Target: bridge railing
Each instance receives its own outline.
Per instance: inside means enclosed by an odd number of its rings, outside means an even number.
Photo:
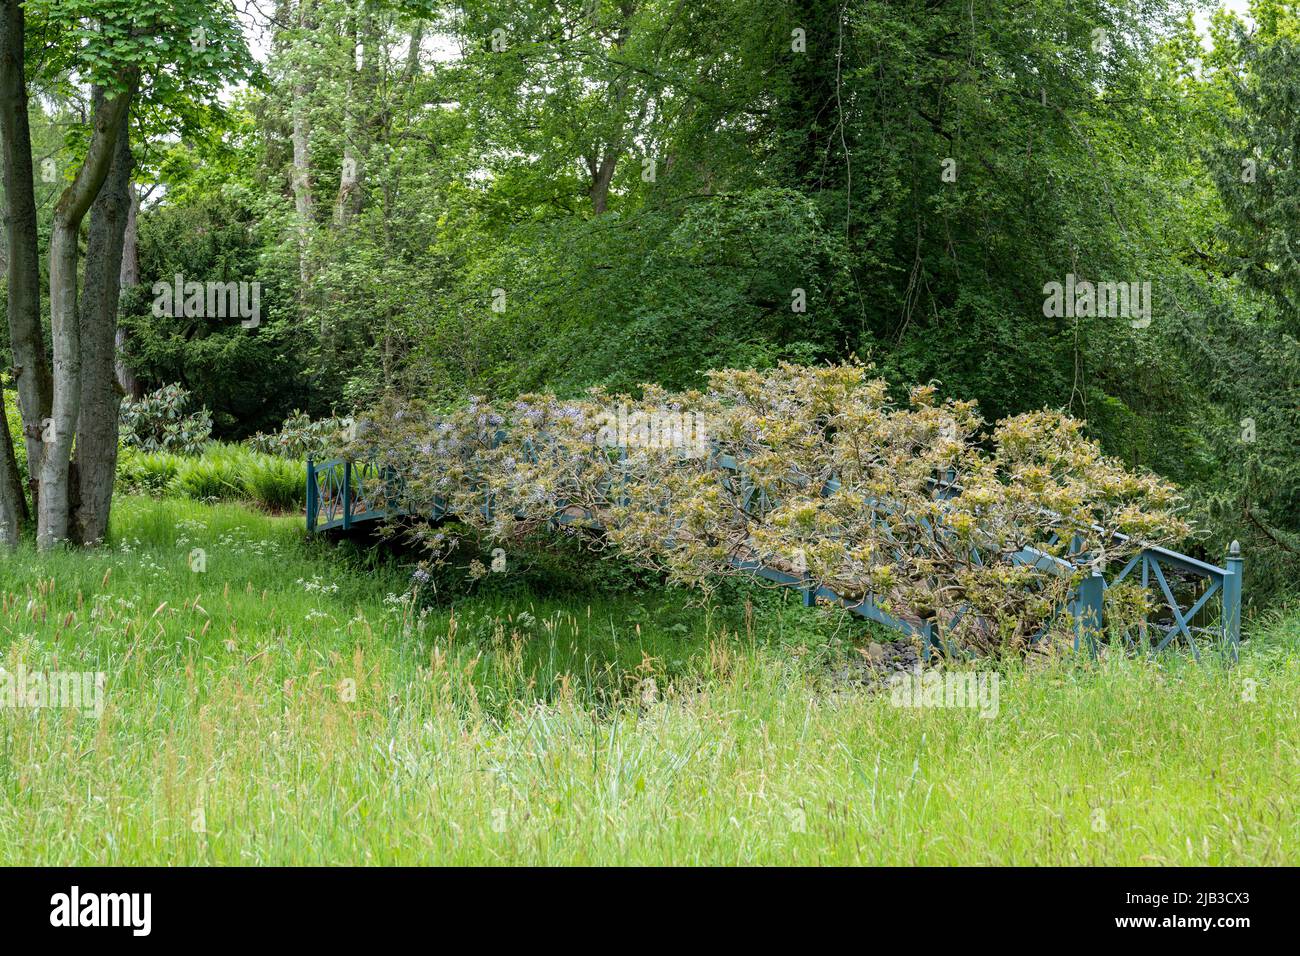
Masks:
[[[311,460],[307,461],[306,514],[308,532],[315,532],[335,529],[350,530],[356,523],[381,519],[406,513],[401,503],[400,480],[391,470],[371,463],[336,458],[317,464]]]
[[[1225,646],[1235,660],[1240,640],[1243,562],[1238,544],[1233,541],[1222,567],[1160,547],[1141,547],[1122,565],[1095,571],[1075,586],[1064,609],[1073,617],[1076,649],[1083,645],[1096,655],[1096,637],[1106,631],[1105,591],[1129,580],[1139,581],[1145,592],[1155,594],[1151,613],[1135,627],[1117,635],[1129,647],[1157,653],[1182,638],[1199,660],[1198,635]],[[309,532],[350,529],[359,523],[408,514],[401,497],[401,478],[390,470],[370,463],[337,458],[319,463],[307,461],[306,523]],[[732,565],[763,578],[801,590],[806,606],[821,600],[842,605],[855,614],[923,639],[926,651],[942,646],[933,621],[890,613],[873,594],[843,596],[803,575],[740,557]],[[1031,547],[1023,548],[1012,560],[1058,574],[1074,574],[1085,557],[1076,540],[1064,559]],[[743,501],[744,510],[769,508],[775,505],[764,490],[749,482]],[[714,467],[744,477],[744,470],[732,455],[716,454],[710,457]],[[960,493],[960,487],[950,480],[933,482],[935,497],[946,498]],[[433,520],[447,516],[446,503],[436,502]],[[832,478],[822,490],[823,495],[838,490],[839,482]],[[484,515],[491,516],[491,500],[484,500]],[[574,519],[566,515],[556,517],[564,523]],[[1115,534],[1113,540],[1128,541],[1124,536]],[[960,608],[951,625],[966,611]],[[1047,632],[1048,622],[1036,639]]]

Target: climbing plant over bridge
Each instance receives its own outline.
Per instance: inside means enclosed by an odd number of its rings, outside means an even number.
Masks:
[[[1081,583],[1144,554],[1144,547],[1183,540],[1189,533],[1175,488],[1157,478],[1130,472],[1083,435],[1083,423],[1051,410],[1019,415],[988,426],[972,402],[940,401],[932,385],[915,388],[904,406],[890,402],[885,384],[859,364],[818,367],[784,365],[770,371],[713,371],[706,390],[672,393],[647,385],[639,398],[594,390],[579,401],[534,393],[503,404],[478,401],[441,416],[416,403],[391,401],[373,410],[345,455],[372,465],[369,511],[423,516],[415,532],[437,557],[448,538],[437,522],[449,514],[500,544],[552,523],[588,530],[593,548],[609,547],[682,583],[709,590],[721,575],[754,572],[862,602],[948,646],[983,651],[1015,651],[1077,633],[1077,615],[1064,613]],[[1109,624],[1128,630],[1144,628],[1150,608],[1146,589],[1119,579],[1107,594]]]

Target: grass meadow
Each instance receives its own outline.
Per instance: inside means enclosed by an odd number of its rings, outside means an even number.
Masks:
[[[0,556],[0,661],[7,670],[104,672],[104,708],[98,719],[67,708],[0,707],[0,864],[1296,864],[1300,856],[1300,617],[1250,621],[1248,643],[1236,668],[1171,653],[1154,663],[1123,658],[1002,666],[997,717],[967,709],[894,707],[890,694],[836,681],[834,661],[854,654],[869,636],[864,625],[826,608],[808,611],[772,595],[694,608],[677,592],[485,593],[424,611],[405,598],[408,571],[371,553],[304,539],[301,517],[270,517],[241,505],[124,496],[116,504],[113,544],[96,553]]]

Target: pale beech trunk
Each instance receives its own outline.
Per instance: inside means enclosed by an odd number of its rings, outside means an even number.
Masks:
[[[356,53],[359,42],[358,15],[348,15],[344,22],[344,32],[350,42],[345,45],[346,57],[340,65],[346,78],[344,83],[343,156],[338,193],[335,200],[334,223],[337,228],[345,228],[349,223],[358,205],[360,187],[357,165],[357,143],[359,136],[359,125],[356,118],[362,107],[356,100],[354,86],[356,79]],[[367,48],[363,55],[368,57],[371,53]]]
[[[70,455],[80,410],[81,390],[81,348],[77,299],[78,235],[82,220],[101,189],[112,161],[123,114],[129,107],[131,93],[127,90],[108,99],[96,88],[90,143],[72,183],[63,192],[54,209],[50,241],[49,266],[51,333],[53,350],[53,397],[51,413],[42,433],[44,445],[40,468],[36,542],[39,549],[48,550],[69,537]]]
[[[306,95],[305,84],[296,84],[293,91],[294,100],[292,141],[293,149],[293,188],[295,199],[295,209],[299,220],[304,246],[313,217],[313,206],[309,160],[309,131],[304,100]],[[303,273],[306,277],[305,253]]]
[[[124,261],[123,252],[133,201],[130,179],[133,165],[129,133],[129,109],[122,113],[111,166],[91,210],[84,273],[84,287],[79,303],[79,329],[81,340],[81,399],[76,432],[73,497],[75,502],[70,531],[76,544],[91,545],[103,542],[107,533],[117,458],[120,394],[115,375],[117,316]]]
[[[294,78],[291,92],[293,169],[292,182],[299,233],[300,278],[305,283],[310,280],[309,253],[310,233],[314,215],[310,163],[310,125],[307,117],[309,88],[302,64],[293,63]],[[311,26],[310,8],[311,0],[299,0],[295,24],[301,31]]]
[[[4,0],[0,15],[0,144],[3,150],[3,182],[6,198],[6,231],[8,246],[8,320],[12,353],[28,464],[29,485],[34,499],[42,454],[41,423],[49,416],[52,398],[52,385],[40,320],[40,273],[37,242],[38,230],[34,191],[31,142],[27,111],[28,97],[24,74],[24,13],[19,0]],[[20,519],[27,518],[26,496],[13,503]],[[0,455],[11,456],[11,450],[0,449]]]

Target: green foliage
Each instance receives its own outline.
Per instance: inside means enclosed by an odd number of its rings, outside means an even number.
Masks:
[[[545,386],[569,393],[597,383],[625,391],[649,380],[673,388],[699,385],[708,369],[731,365],[766,368],[783,359],[812,360],[837,356],[848,336],[842,307],[851,287],[842,238],[826,221],[816,202],[795,190],[772,188],[734,196],[703,197],[673,215],[650,210],[634,216],[608,215],[594,222],[547,223],[521,229],[502,246],[476,251],[467,283],[504,290],[504,311],[494,312],[488,299],[474,307],[471,323],[460,305],[432,322],[432,333],[416,348],[413,360],[440,370],[434,387],[450,391],[466,387],[504,395]],[[497,358],[485,364],[484,352]]]
[[[1208,152],[1206,161],[1228,216],[1220,233],[1225,241],[1225,265],[1248,285],[1275,302],[1279,314],[1293,336],[1300,333],[1300,254],[1294,251],[1300,242],[1295,213],[1300,181],[1295,131],[1300,127],[1300,34],[1279,34],[1277,25],[1250,34],[1238,22],[1231,33],[1220,33],[1225,46],[1216,52],[1221,60],[1234,56],[1236,69],[1220,71],[1219,77],[1230,87],[1234,109],[1228,113],[1225,134]],[[1288,16],[1294,31],[1297,21],[1293,9]]]
[[[306,486],[305,467],[301,459],[291,461],[282,457],[268,456],[259,456],[249,461],[244,476],[244,488],[251,499],[273,513],[300,511],[305,507]]]
[[[120,434],[122,443],[128,447],[139,448],[147,452],[166,451],[184,455],[196,455],[201,453],[211,435],[212,421],[205,407],[192,412],[185,411],[190,403],[189,392],[175,384],[165,386],[137,400],[123,399],[120,412]]]
[[[246,444],[252,449],[268,454],[299,460],[311,458],[320,461],[331,456],[343,441],[345,432],[353,423],[352,418],[332,417],[313,420],[304,412],[295,410],[284,422],[279,431],[269,434],[258,433],[247,440]]]
[[[1203,507],[1219,548],[1239,538],[1248,556],[1248,600],[1295,593],[1300,566],[1300,459],[1296,454],[1296,437],[1300,432],[1300,276],[1296,209],[1300,206],[1297,132],[1300,128],[1300,21],[1292,4],[1263,2],[1252,8],[1259,25],[1249,34],[1240,23],[1222,17],[1216,24],[1213,67],[1206,86],[1223,90],[1223,133],[1203,151],[1227,217],[1216,233],[1221,268],[1233,281],[1251,291],[1258,306],[1242,317],[1246,309],[1221,306],[1208,312],[1206,332],[1217,347],[1196,352],[1201,391],[1215,402],[1205,429],[1217,471],[1204,482]]]
[[[272,513],[300,511],[305,505],[305,463],[256,452],[242,446],[210,442],[195,456],[157,452],[151,453],[128,447],[120,449],[117,470],[118,491],[161,497],[175,497],[201,501],[246,501],[254,503]]]
[[[437,530],[438,544],[448,546],[442,560],[421,563],[412,577],[412,587],[423,607],[443,606],[448,602],[473,595],[510,600],[539,596],[559,599],[628,593],[647,593],[666,584],[662,576],[651,573],[614,551],[594,552],[591,539],[578,533],[557,534],[548,529],[499,543],[478,535],[473,527],[453,522]]]
[[[121,323],[128,336],[127,361],[145,383],[177,382],[211,410],[215,435],[234,439],[276,425],[302,398],[308,385],[298,373],[297,345],[301,333],[290,324],[293,304],[292,280],[282,264],[262,255],[256,213],[240,199],[224,196],[203,196],[190,203],[168,205],[141,214],[139,247],[141,284],[123,296]],[[168,315],[153,306],[158,295],[173,284],[178,273],[185,282],[259,282],[259,315],[258,327],[246,328],[238,317]]]
[[[3,398],[10,437],[13,446],[20,479],[25,483],[27,479],[27,452],[22,432],[22,420],[18,405],[17,391],[9,387],[7,383],[3,390]]]
[[[216,101],[222,83],[244,77],[252,60],[232,7],[209,0],[172,0],[142,3],[138,0],[29,0],[25,4],[29,30],[43,27],[50,72],[78,73],[82,82],[96,83],[112,93],[125,89],[134,74],[146,91],[146,98],[175,107],[198,100]]]
[[[239,461],[227,456],[205,456],[181,460],[175,476],[169,484],[168,493],[202,501],[238,500],[247,496],[245,473]]]
[[[165,452],[143,452],[129,446],[119,449],[116,474],[117,490],[127,493],[161,495],[176,477],[183,462],[180,456]]]

